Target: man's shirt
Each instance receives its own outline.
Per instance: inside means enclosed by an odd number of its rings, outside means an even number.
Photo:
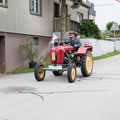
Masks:
[[[71,36],[68,40],[67,39],[65,43],[68,44],[70,44],[72,46],[77,45],[77,47],[80,47],[81,45],[80,39],[76,37],[75,38],[71,38]]]

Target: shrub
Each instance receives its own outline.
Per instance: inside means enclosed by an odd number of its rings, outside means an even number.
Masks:
[[[113,24],[113,20],[112,22],[108,22],[106,26],[106,29],[110,31],[111,28]]]
[[[30,37],[28,37],[28,39],[22,41],[22,43],[20,45],[20,50],[21,48],[24,52],[25,50],[25,58],[24,56],[25,60],[29,60],[31,62],[35,62],[35,59],[38,58],[38,49],[36,44],[34,40]]]
[[[81,28],[82,34],[83,34],[87,37],[94,37],[98,39],[100,39],[101,38],[100,33],[100,31],[98,27],[93,21],[94,20],[89,20],[85,19],[82,21],[82,24]]]

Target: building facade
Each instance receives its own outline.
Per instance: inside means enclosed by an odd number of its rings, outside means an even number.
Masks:
[[[25,39],[29,36],[33,36],[33,40],[38,40],[39,52],[39,57],[46,53],[47,51],[48,44],[51,38],[52,34],[54,30],[54,21],[56,17],[60,17],[60,14],[59,15],[58,12],[60,13],[60,8],[61,4],[60,5],[59,0],[0,0],[0,73],[6,73],[18,67],[25,65],[25,63],[23,59],[23,52],[19,49],[19,45],[21,41]],[[71,16],[71,20],[80,23],[78,22],[82,19],[89,19],[89,15],[88,17],[90,7],[85,6],[81,6],[80,8],[74,10],[70,7],[73,1],[67,0],[66,14]],[[96,18],[94,14],[92,19]]]

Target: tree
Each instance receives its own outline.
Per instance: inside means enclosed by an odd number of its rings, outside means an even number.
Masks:
[[[120,25],[118,25],[119,29],[120,29]],[[120,30],[118,31],[120,32]]]
[[[98,27],[93,21],[94,20],[90,20],[84,19],[82,22],[81,30],[83,35],[85,35],[87,37],[94,37],[100,39],[100,31]]]
[[[112,22],[108,22],[106,26],[106,29],[110,31],[111,28],[113,24],[113,20]]]
[[[60,6],[62,6],[61,9],[61,40],[64,41],[65,39],[66,25],[66,0],[58,0],[60,1],[62,5]],[[82,2],[82,0],[73,0],[73,5],[71,7],[74,9],[79,7]]]
[[[105,35],[110,35],[111,31],[109,30],[105,30]]]
[[[66,13],[65,14],[66,4],[66,0],[62,0],[61,14],[61,40],[64,41],[65,39],[66,25],[66,17],[65,19]]]

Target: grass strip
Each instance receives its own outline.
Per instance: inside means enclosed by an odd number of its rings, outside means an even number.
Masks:
[[[103,59],[106,58],[114,56],[119,55],[120,53],[119,51],[115,51],[110,53],[109,53],[99,56],[92,58],[95,60]]]

